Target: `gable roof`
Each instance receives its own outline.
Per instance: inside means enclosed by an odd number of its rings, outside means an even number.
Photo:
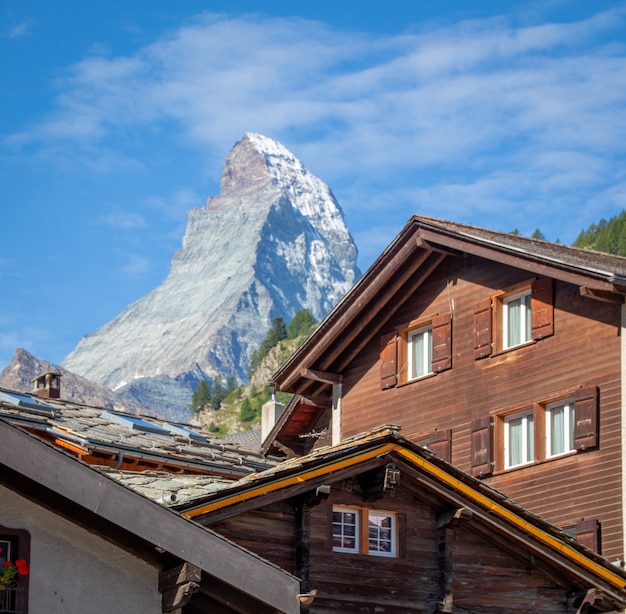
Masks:
[[[250,473],[270,467],[274,462],[262,457],[259,453],[201,431],[192,426],[85,405],[61,399],[40,398],[36,395],[0,389],[0,417],[72,453],[89,464],[107,466],[124,471],[163,471],[202,476],[211,475],[221,479],[235,480]]]
[[[157,566],[164,567],[184,562],[194,565],[210,577],[209,594],[219,601],[221,591],[233,595],[263,612],[277,611],[292,614],[298,611],[299,580],[283,570],[213,532],[146,498],[75,458],[68,453],[0,419],[0,483],[24,496],[43,503],[50,509],[134,552]]]
[[[430,277],[449,255],[466,253],[528,271],[532,275],[545,276],[578,285],[587,297],[623,303],[626,292],[626,258],[549,242],[421,216],[413,216],[398,235],[311,335],[273,375],[278,390],[294,393],[323,407],[329,400],[333,383],[341,381],[341,372],[414,292]],[[265,442],[263,450],[267,452],[278,432],[297,437],[297,433],[291,433],[289,423],[294,410],[302,411],[302,405],[295,404],[282,417],[281,424]]]
[[[403,438],[396,426],[384,426],[374,431],[351,438],[336,446],[320,449],[304,457],[294,458],[271,469],[242,479],[221,491],[177,507],[182,514],[208,524],[279,501],[316,491],[320,486],[332,484],[393,462],[399,467],[402,475],[400,484],[415,496],[431,502],[438,499],[444,509],[464,510],[472,529],[499,543],[502,547],[529,561],[532,566],[562,578],[578,588],[597,588],[612,607],[622,608],[626,607],[626,574],[564,532],[517,505],[499,492],[444,461],[424,448]]]

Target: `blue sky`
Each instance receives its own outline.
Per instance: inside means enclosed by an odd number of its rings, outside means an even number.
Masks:
[[[530,235],[538,226],[548,239],[570,244],[584,227],[619,213],[626,205],[626,3],[579,0],[528,2],[449,1],[425,2],[350,0],[311,3],[132,0],[95,3],[0,0],[0,53],[3,83],[0,93],[0,192],[2,196],[2,229],[0,244],[0,369],[8,364],[17,346],[59,364],[81,337],[102,325],[162,282],[185,231],[186,212],[218,193],[222,163],[233,144],[250,130],[279,140],[335,191],[360,252],[360,267],[365,270],[414,213]]]

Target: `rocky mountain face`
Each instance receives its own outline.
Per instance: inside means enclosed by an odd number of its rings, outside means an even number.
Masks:
[[[0,387],[21,392],[33,392],[33,378],[48,372],[60,373],[61,377],[61,395],[63,399],[83,404],[117,410],[133,414],[151,415],[155,417],[164,418],[166,417],[151,408],[129,399],[124,399],[106,387],[92,382],[50,362],[36,358],[24,349],[18,348],[15,353],[11,362],[0,374]]]
[[[298,310],[306,308],[320,321],[358,278],[357,251],[334,194],[280,143],[250,132],[232,148],[223,167],[220,195],[209,198],[204,206],[190,211],[182,248],[173,257],[170,273],[159,287],[127,308],[112,321],[83,338],[63,363],[64,368],[115,390],[120,395],[160,410],[188,407],[191,394],[202,376],[233,375],[244,382],[250,354],[258,347],[275,317],[280,316],[288,323]]]

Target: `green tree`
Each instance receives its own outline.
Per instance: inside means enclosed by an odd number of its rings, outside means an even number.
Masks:
[[[210,403],[211,399],[211,388],[209,383],[206,379],[202,379],[193,394],[190,406],[191,409],[197,411],[201,409],[205,406]]]
[[[217,374],[213,380],[213,387],[210,401],[211,407],[215,410],[219,409],[220,405],[226,394],[222,381],[222,378]]]
[[[625,256],[626,254],[626,211],[622,211],[621,213],[607,220],[603,218],[598,223],[591,224],[588,228],[581,231],[573,245],[577,247],[585,248]]]
[[[276,346],[279,342],[287,337],[287,329],[283,317],[275,317],[272,321],[272,327],[268,332],[263,340],[259,349],[252,352],[250,359],[248,370],[248,378],[250,379],[262,361],[269,353],[272,348]]]
[[[317,324],[317,322],[308,309],[303,309],[301,310],[297,311],[287,328],[287,339],[294,339],[298,337],[310,334]]]
[[[243,422],[249,422],[253,421],[256,417],[256,413],[249,398],[246,397],[243,401],[241,405],[240,412],[240,417]]]
[[[227,378],[226,387],[226,395],[230,394],[232,392],[237,389],[239,385],[237,379],[232,375]]]
[[[538,228],[536,228],[533,233],[532,232],[531,238],[535,239],[546,240],[546,238],[542,231]]]

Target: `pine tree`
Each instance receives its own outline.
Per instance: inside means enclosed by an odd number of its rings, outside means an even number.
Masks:
[[[210,401],[211,407],[215,410],[219,409],[221,402],[226,396],[224,387],[222,382],[222,378],[217,374],[213,380],[213,388]]]
[[[201,409],[211,402],[211,388],[209,383],[207,379],[202,379],[193,394],[190,406],[191,409],[197,411]]]
[[[309,334],[317,324],[317,322],[308,309],[302,309],[296,313],[287,328],[287,338],[292,339]]]

